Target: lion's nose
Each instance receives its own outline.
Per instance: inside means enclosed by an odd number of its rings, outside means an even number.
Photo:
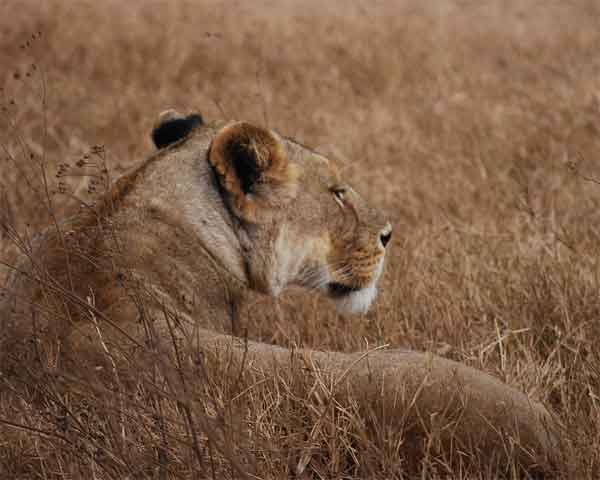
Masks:
[[[383,247],[384,248],[385,248],[391,239],[392,233],[392,229],[390,224],[388,223],[381,231],[379,237],[381,243]]]

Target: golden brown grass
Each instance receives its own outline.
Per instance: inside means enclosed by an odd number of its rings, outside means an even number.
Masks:
[[[247,307],[247,336],[278,344],[351,351],[386,343],[432,351],[494,374],[552,408],[564,426],[564,457],[555,475],[567,478],[594,478],[600,470],[600,230],[600,94],[600,6],[593,0],[566,2],[507,1],[473,2],[308,2],[42,2],[9,0],[1,3],[0,219],[23,233],[37,231],[51,221],[39,165],[46,165],[51,191],[60,188],[53,177],[62,162],[73,163],[97,144],[105,145],[112,176],[152,151],[148,134],[157,113],[167,107],[200,110],[207,118],[228,117],[263,123],[341,160],[351,183],[373,203],[387,209],[396,230],[379,302],[365,318],[337,316],[325,301],[294,290],[277,303],[261,297]],[[409,474],[392,446],[402,438],[395,432],[373,431],[369,438],[361,436],[357,411],[341,414],[327,404],[301,402],[317,383],[324,390],[328,382],[295,376],[275,395],[255,389],[248,397],[254,408],[250,419],[228,401],[242,393],[233,372],[231,383],[207,373],[201,395],[214,403],[194,426],[177,396],[161,399],[143,383],[133,392],[109,393],[100,380],[85,389],[60,390],[57,380],[32,370],[27,396],[9,400],[9,388],[0,389],[0,478],[242,478],[234,465],[261,478],[289,478],[311,451],[304,478],[401,478]],[[509,469],[453,471],[435,456],[426,456],[419,468],[421,476],[492,477]],[[52,196],[53,211],[61,219],[78,205],[65,194]],[[16,247],[4,231],[1,246],[4,261],[12,261]],[[85,197],[87,183],[67,177],[68,186]]]

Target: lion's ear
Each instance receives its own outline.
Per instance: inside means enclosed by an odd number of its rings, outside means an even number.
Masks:
[[[169,109],[160,113],[151,134],[153,142],[158,149],[164,148],[188,136],[193,129],[198,126],[203,124],[203,120],[201,114],[192,114],[186,116],[173,109]]]
[[[214,168],[229,205],[235,214],[247,222],[260,223],[286,204],[296,195],[297,181],[297,170],[287,157],[283,146],[271,131],[243,122],[239,122],[225,127],[218,132],[211,145],[209,155],[209,161]]]

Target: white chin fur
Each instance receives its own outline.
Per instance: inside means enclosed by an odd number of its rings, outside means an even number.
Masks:
[[[377,289],[375,281],[373,284],[365,288],[334,299],[336,308],[340,313],[361,314],[367,313],[371,305],[377,294]]]

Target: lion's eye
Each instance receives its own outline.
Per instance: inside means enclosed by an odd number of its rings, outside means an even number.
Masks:
[[[335,187],[331,189],[337,200],[339,200],[340,202],[344,202],[345,195],[346,193],[346,189],[342,187]]]

